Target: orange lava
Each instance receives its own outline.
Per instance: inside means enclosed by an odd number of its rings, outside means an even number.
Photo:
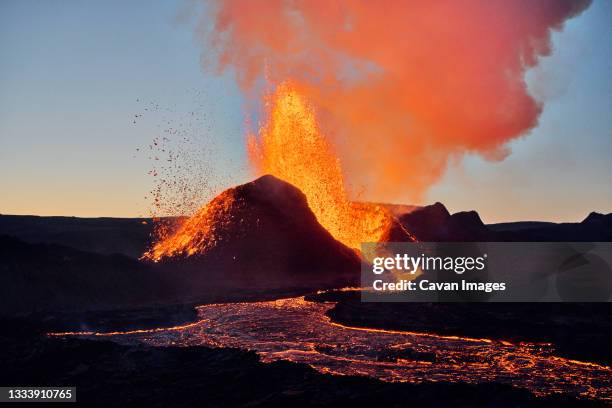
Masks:
[[[256,351],[263,362],[285,360],[309,365],[319,372],[335,375],[356,375],[372,377],[383,381],[416,383],[429,382],[469,383],[501,383],[528,390],[537,396],[564,394],[607,402],[612,401],[611,367],[591,362],[572,360],[555,355],[556,349],[552,343],[511,342],[491,339],[367,327],[357,327],[333,322],[328,313],[337,302],[312,302],[302,296],[269,301],[207,304],[197,307],[199,321],[181,326],[122,332],[85,332],[49,333],[50,336],[110,336],[113,341],[128,344],[145,344],[155,346],[191,347],[195,346],[239,348]],[[435,356],[434,360],[418,358],[412,352]],[[383,356],[397,356],[388,359]]]
[[[378,242],[384,239],[392,223],[392,216],[386,208],[375,204],[353,202],[348,199],[344,177],[339,160],[325,136],[321,133],[313,106],[289,83],[285,82],[277,87],[275,92],[267,97],[267,120],[265,125],[261,127],[258,138],[249,134],[248,145],[249,158],[260,174],[271,174],[296,186],[306,195],[309,206],[322,226],[326,228],[337,240],[352,248],[359,248],[362,242]]]
[[[249,158],[260,174],[271,174],[296,186],[305,194],[309,205],[320,224],[330,232],[334,238],[351,248],[360,248],[361,242],[379,242],[385,240],[392,224],[393,217],[389,210],[378,204],[353,202],[349,200],[340,163],[331,146],[319,129],[314,109],[288,82],[277,86],[276,92],[266,97],[268,112],[267,122],[260,130],[259,139],[250,134],[248,141]],[[177,220],[178,228],[162,224],[156,228],[157,240],[142,257],[157,262],[165,257],[186,256],[204,253],[218,244],[220,228],[231,221],[232,210],[241,203],[236,200],[233,189],[229,189],[218,196],[191,217],[183,220]]]
[[[107,337],[121,335],[143,334],[184,330],[195,326],[202,323],[198,321],[196,322],[190,323],[183,325],[168,327],[163,327],[148,329],[139,329],[124,331],[102,332],[87,331],[69,332],[51,332],[47,333],[47,336],[54,337],[86,336]]]
[[[174,231],[167,229],[158,231],[158,239],[150,249],[143,255],[144,259],[158,261],[164,257],[170,257],[178,255],[188,256],[199,253],[203,253],[215,246],[218,242],[220,237],[219,232],[223,226],[231,222],[232,210],[242,204],[235,196],[235,189],[228,189],[222,193],[202,208],[193,216],[181,222],[178,228]]]

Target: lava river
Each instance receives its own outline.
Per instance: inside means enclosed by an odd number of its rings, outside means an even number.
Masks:
[[[422,382],[427,381],[441,381],[475,383],[498,382],[525,388],[539,396],[560,393],[607,401],[612,401],[612,368],[600,365],[553,356],[554,347],[550,344],[510,343],[491,340],[399,331],[349,327],[334,323],[325,314],[335,303],[309,302],[302,297],[264,302],[213,304],[197,307],[200,321],[181,327],[109,334],[110,339],[122,343],[143,343],[156,346],[187,346],[234,347],[256,351],[263,361],[287,360],[307,364],[321,372],[339,375],[363,375],[386,381]],[[80,333],[92,337],[94,333]]]

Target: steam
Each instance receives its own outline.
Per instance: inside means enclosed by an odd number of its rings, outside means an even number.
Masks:
[[[542,107],[528,92],[524,77],[526,70],[538,64],[538,59],[551,53],[551,31],[561,29],[566,20],[579,14],[589,6],[591,0],[494,0],[400,1],[380,2],[357,0],[338,2],[325,0],[283,1],[225,0],[211,3],[214,28],[205,41],[218,52],[215,64],[220,71],[233,68],[244,91],[251,93],[261,77],[278,84],[289,78],[318,108],[319,121],[338,153],[348,180],[354,185],[366,187],[369,198],[392,201],[400,191],[402,197],[417,200],[444,172],[450,160],[459,159],[466,153],[476,153],[490,160],[501,160],[509,154],[508,142],[528,133],[537,123]]]

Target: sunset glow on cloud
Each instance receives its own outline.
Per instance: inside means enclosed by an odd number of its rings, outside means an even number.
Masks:
[[[472,151],[491,160],[500,160],[510,153],[506,143],[525,134],[536,125],[543,106],[529,94],[525,80],[525,71],[538,63],[538,59],[551,53],[551,30],[561,30],[566,20],[580,13],[589,5],[590,1],[444,1],[433,4],[416,1],[391,2],[380,8],[376,2],[281,1],[255,2],[236,0],[215,3],[215,29],[208,39],[219,53],[218,69],[235,68],[239,82],[245,91],[250,91],[258,78],[265,77],[274,84],[290,78],[318,108],[322,127],[332,138],[350,182],[366,189],[369,198],[392,201],[399,194],[418,201],[427,189],[442,176],[450,159]]]

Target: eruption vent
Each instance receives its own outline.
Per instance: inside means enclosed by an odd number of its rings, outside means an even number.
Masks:
[[[296,187],[304,194],[308,206],[319,223],[336,239],[350,248],[360,248],[361,242],[376,242],[388,239],[392,226],[397,225],[388,210],[376,204],[350,202],[347,197],[340,163],[329,144],[319,130],[314,110],[302,96],[287,82],[277,87],[276,92],[267,98],[269,111],[266,125],[261,128],[259,138],[249,135],[249,151],[252,162],[261,173],[274,175]],[[144,254],[144,258],[157,261],[165,257],[188,256],[207,253],[222,241],[241,239],[245,220],[254,217],[253,199],[245,201],[240,193],[245,186],[226,190],[198,211],[191,217],[180,221],[177,228],[159,228],[157,240],[149,251]],[[278,218],[277,223],[285,222]]]
[[[389,212],[381,206],[373,204],[350,202],[347,196],[342,171],[338,157],[334,153],[332,147],[321,132],[312,106],[288,83],[282,83],[267,100],[268,114],[267,123],[260,129],[259,140],[253,135],[249,136],[248,148],[251,161],[261,174],[272,174],[299,188],[306,196],[310,207],[319,222],[323,226],[339,241],[352,248],[359,248],[362,242],[378,242],[384,238],[392,224],[392,218]]]
[[[279,285],[319,287],[355,285],[359,275],[359,258],[355,252],[333,238],[331,234],[323,228],[308,205],[306,196],[294,186],[271,175],[266,175],[248,183],[227,189],[171,233],[159,240],[143,258],[155,261],[163,261],[168,270],[194,274],[188,290],[198,294],[198,288],[222,287],[272,288]]]

